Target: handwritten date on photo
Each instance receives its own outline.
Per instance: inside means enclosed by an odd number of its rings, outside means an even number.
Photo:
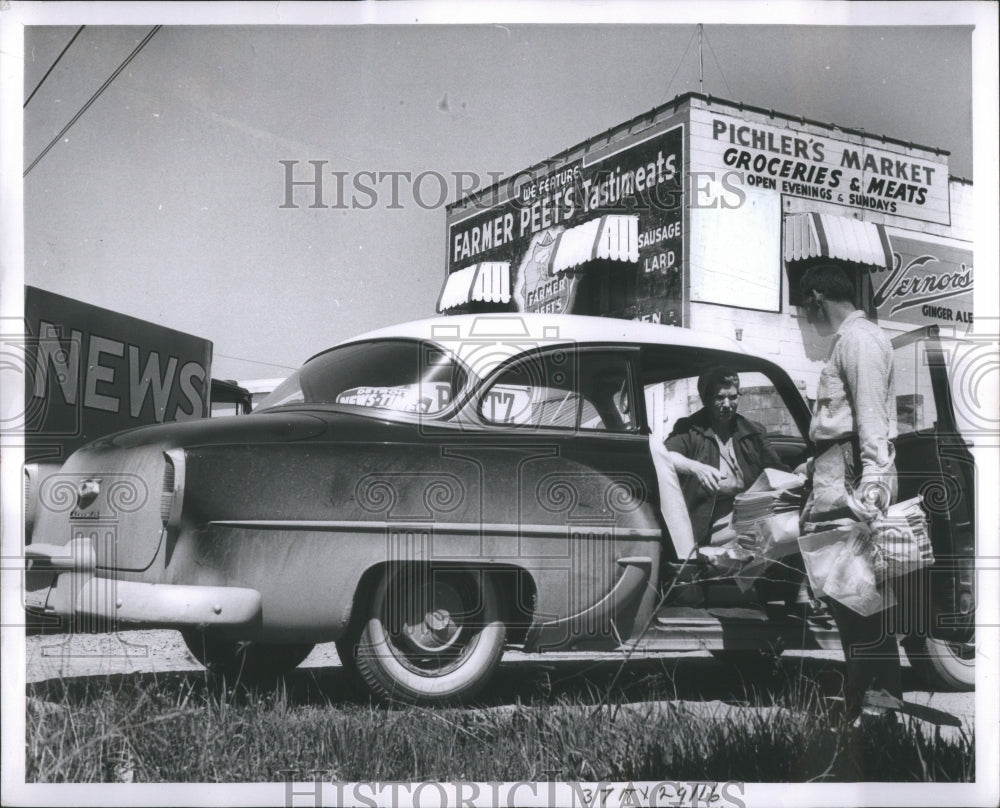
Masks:
[[[711,781],[581,782],[560,782],[555,779],[538,782],[477,782],[469,781],[404,783],[400,782],[343,782],[326,779],[322,770],[284,770],[287,808],[312,804],[318,807],[324,804],[354,804],[368,806],[388,806],[456,803],[460,805],[514,806],[529,798],[532,804],[578,808],[745,808],[745,783],[739,781]],[[547,770],[543,773],[553,778],[559,778],[558,770]]]
[[[729,781],[722,783],[711,781],[685,782],[665,781],[656,783],[574,785],[572,789],[577,800],[573,803],[588,808],[620,808],[632,805],[636,808],[675,807],[696,808],[700,806],[715,808],[745,808],[745,802],[741,799],[744,793],[744,783],[737,781]]]

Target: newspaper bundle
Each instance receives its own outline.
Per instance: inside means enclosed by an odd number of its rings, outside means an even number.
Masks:
[[[871,538],[873,545],[873,558],[877,580],[900,576],[933,564],[934,558],[928,522],[921,505],[922,498],[918,496],[890,506],[884,517],[878,517],[871,522]]]

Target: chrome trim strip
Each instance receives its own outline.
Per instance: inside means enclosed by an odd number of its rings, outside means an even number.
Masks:
[[[422,521],[350,520],[213,520],[208,523],[213,526],[258,529],[315,530],[337,532],[383,532],[388,529],[397,530],[424,530],[450,534],[484,533],[503,536],[551,536],[565,538],[569,531],[584,532],[614,531],[619,538],[640,538],[661,540],[662,532],[655,528],[620,528],[607,524],[533,524],[513,525],[505,523],[475,523]]]

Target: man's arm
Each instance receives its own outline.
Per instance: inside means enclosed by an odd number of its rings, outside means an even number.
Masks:
[[[680,419],[675,426],[674,430],[664,443],[670,462],[677,473],[697,477],[703,488],[710,492],[717,492],[722,476],[721,472],[716,468],[693,459],[690,455],[694,454],[693,438],[690,431],[680,431],[687,423],[686,419]]]
[[[854,413],[855,427],[859,438],[862,469],[862,481],[859,487],[862,498],[876,485],[885,488],[879,494],[880,505],[888,505],[890,484],[884,476],[891,473],[892,453],[889,439],[890,417],[889,385],[892,368],[892,354],[883,341],[869,338],[863,333],[854,332],[841,339],[841,370]]]

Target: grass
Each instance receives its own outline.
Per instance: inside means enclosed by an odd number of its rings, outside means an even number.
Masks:
[[[48,682],[29,689],[26,749],[28,782],[259,782],[284,780],[287,772],[321,771],[327,781],[369,781],[660,780],[665,779],[765,782],[853,781],[858,780],[959,782],[975,780],[974,737],[963,733],[953,739],[926,732],[912,718],[890,726],[854,730],[836,717],[812,677],[802,677],[788,664],[766,687],[741,688],[734,677],[722,684],[726,697],[711,704],[754,704],[767,709],[709,715],[669,701],[682,679],[704,677],[700,670],[665,670],[661,663],[648,662],[629,665],[628,675],[615,679],[613,665],[580,665],[569,670],[543,666],[502,672],[483,709],[384,708],[351,693],[340,669],[298,671],[285,685],[265,692],[221,689],[203,674],[131,675]]]

